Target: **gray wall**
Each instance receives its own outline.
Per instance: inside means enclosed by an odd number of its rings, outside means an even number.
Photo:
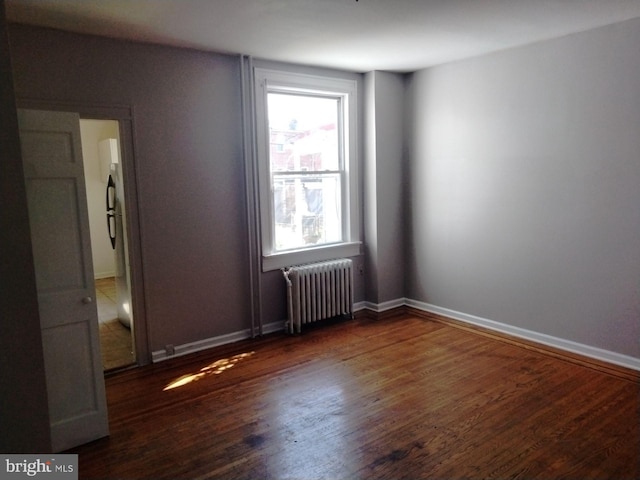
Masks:
[[[17,118],[6,31],[4,0],[0,0],[0,153],[0,250],[1,254],[0,269],[0,387],[0,453],[43,453],[51,451],[47,398],[44,365],[36,290],[35,274],[31,247],[26,195],[20,148]]]
[[[639,318],[640,156],[640,95],[639,21],[635,20],[568,37],[418,72],[408,77],[407,92],[402,76],[380,72],[369,74],[367,94],[375,104],[361,126],[373,129],[364,188],[370,204],[364,228],[374,248],[368,259],[373,281],[365,292],[363,279],[357,275],[357,299],[379,303],[404,297],[628,355],[639,357]],[[134,111],[135,155],[146,314],[151,351],[250,328],[249,260],[242,146],[240,59],[230,56],[104,39],[16,25],[9,30],[17,97],[76,104],[132,106]],[[286,315],[283,280],[279,271],[260,275],[263,322],[281,321]],[[402,130],[406,132],[408,171],[403,171]],[[400,184],[409,178],[403,212]],[[401,102],[404,94],[406,120],[403,124]],[[407,245],[404,265],[402,246]]]
[[[148,335],[151,351],[163,349],[166,344],[178,345],[248,328],[250,322],[248,310],[248,270],[241,126],[239,61],[235,57],[132,43],[13,25],[9,31],[17,97],[92,105],[126,105],[134,107],[135,158]]]
[[[403,115],[404,75],[389,72],[375,71],[365,74],[365,104],[364,195],[366,270],[366,284],[367,300],[376,304],[402,299],[404,295],[404,278],[403,263],[404,253],[403,162]]]
[[[411,193],[407,216],[408,251],[406,266],[409,276],[406,296],[419,301],[627,355],[640,357],[640,52],[640,20],[637,19],[554,40],[418,72],[411,77],[408,104]]]
[[[17,98],[29,100],[28,104],[58,102],[62,105],[113,106],[132,106],[133,112],[135,158],[146,320],[150,352],[161,350],[168,344],[180,345],[249,329],[251,324],[249,262],[258,263],[248,257],[248,234],[243,151],[240,58],[221,54],[127,42],[20,25],[10,25],[10,36]],[[260,274],[260,310],[264,324],[284,321],[287,315],[285,282],[280,271]],[[364,294],[363,279],[356,277],[355,301],[362,301]],[[352,73],[332,72],[350,77],[360,77]],[[356,265],[364,259],[355,257]]]

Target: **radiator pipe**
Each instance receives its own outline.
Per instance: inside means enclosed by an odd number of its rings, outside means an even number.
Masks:
[[[256,156],[254,134],[255,103],[253,96],[253,61],[251,56],[239,55],[241,86],[242,120],[244,168],[245,180],[245,194],[247,213],[246,221],[249,238],[247,243],[249,263],[249,285],[251,297],[250,307],[251,311],[251,338],[263,335],[261,278],[260,267],[260,251],[259,240],[257,231],[258,227],[257,180],[255,173],[255,160]]]
[[[287,284],[287,300],[288,310],[288,327],[289,333],[294,333],[293,316],[293,309],[292,304],[293,300],[292,295],[292,283],[289,277],[289,272],[286,268],[282,268],[283,275]]]

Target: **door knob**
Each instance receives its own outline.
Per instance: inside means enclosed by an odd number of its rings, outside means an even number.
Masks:
[[[92,297],[88,296],[82,299],[82,303],[84,304],[88,304],[92,303],[93,300]]]

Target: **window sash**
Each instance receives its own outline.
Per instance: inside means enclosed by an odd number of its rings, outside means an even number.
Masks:
[[[256,128],[256,143],[259,200],[258,204],[260,223],[262,254],[262,270],[267,271],[286,266],[360,254],[358,196],[356,142],[356,107],[357,83],[355,79],[335,78],[272,70],[258,67],[254,69]],[[333,98],[339,99],[341,114],[338,115],[339,147],[339,169],[308,171],[291,170],[281,171],[271,171],[269,122],[268,117],[268,93],[280,93]],[[341,218],[341,240],[303,247],[295,247],[277,250],[275,241],[276,213],[274,205],[274,177],[283,178],[305,175],[318,177],[318,175],[339,175]]]
[[[274,228],[272,242],[276,253],[339,243],[344,242],[344,225],[343,192],[344,176],[342,171],[334,172],[279,172],[272,175],[271,186],[272,190],[271,209]]]

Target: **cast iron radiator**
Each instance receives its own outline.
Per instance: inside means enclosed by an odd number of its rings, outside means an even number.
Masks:
[[[300,333],[302,325],[342,315],[353,315],[353,284],[352,261],[348,259],[335,260],[290,267],[282,270],[287,284],[288,308],[288,321],[285,329],[290,333]]]

